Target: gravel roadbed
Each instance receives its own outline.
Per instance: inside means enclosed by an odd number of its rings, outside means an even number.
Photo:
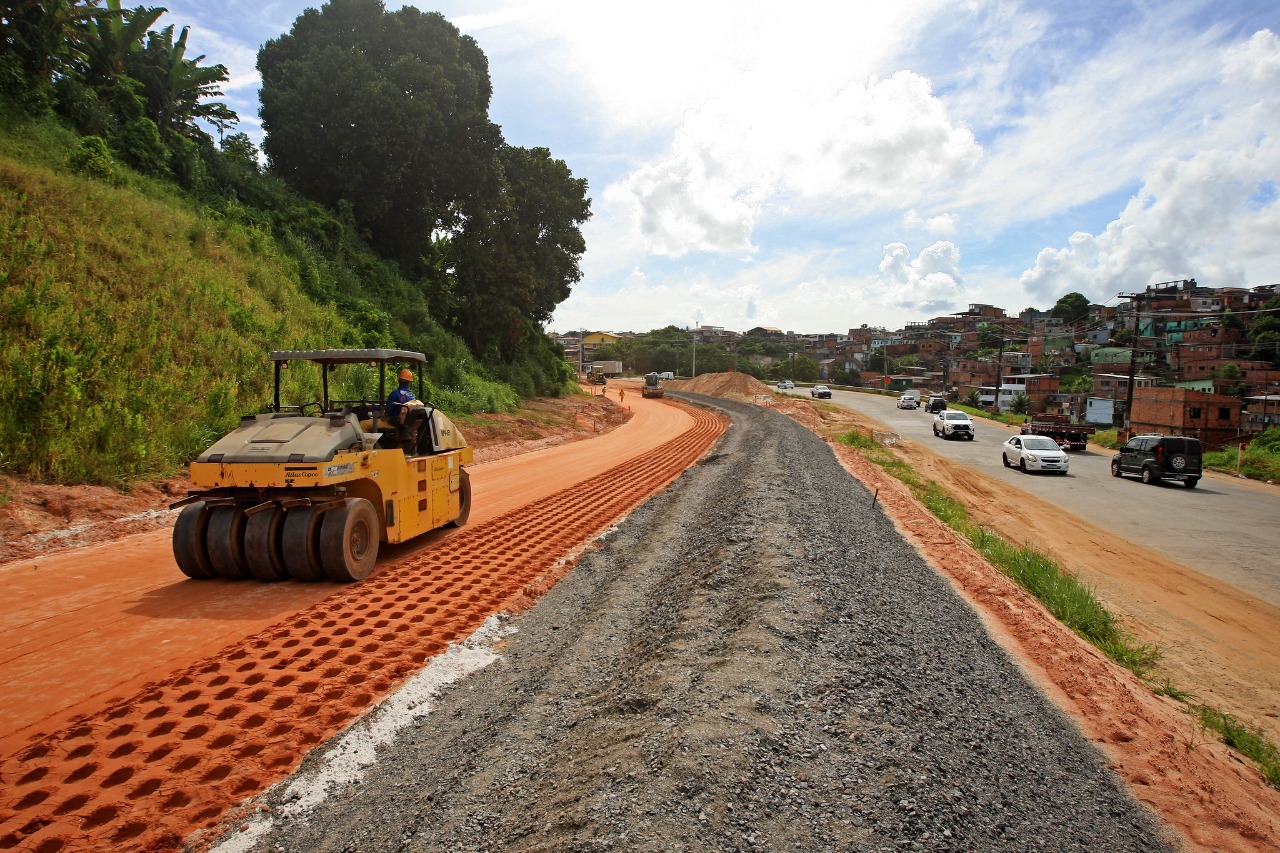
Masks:
[[[975,614],[905,541],[818,437],[773,410],[748,404],[681,393],[682,398],[724,409],[734,421],[718,448],[625,520],[530,611],[511,619],[496,662],[443,690],[429,713],[383,748],[363,779],[344,784],[316,808],[289,812],[289,787],[277,786],[259,802],[278,817],[253,851],[735,850],[788,851],[1156,851],[1173,849],[1156,820],[1126,793],[1097,753],[987,636]],[[323,748],[310,755],[302,770],[325,759]]]

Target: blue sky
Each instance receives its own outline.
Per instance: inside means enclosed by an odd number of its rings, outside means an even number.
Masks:
[[[583,279],[555,315],[550,328],[630,331],[703,324],[741,330],[764,324],[798,332],[841,332],[865,324],[892,328],[988,302],[1008,309],[1046,308],[1072,290],[1103,304],[1151,283],[1193,277],[1205,286],[1256,286],[1280,281],[1280,3],[1268,2],[925,0],[766,3],[753,0],[612,0],[474,0],[413,5],[440,13],[476,40],[488,58],[494,89],[491,115],[511,145],[547,147],[588,183],[594,217],[584,225]],[[160,24],[190,25],[189,49],[230,70],[225,100],[242,116],[242,129],[259,142],[256,54],[262,43],[287,31],[308,3],[291,0],[175,0]]]

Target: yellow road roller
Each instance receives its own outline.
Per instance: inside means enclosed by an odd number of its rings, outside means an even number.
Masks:
[[[466,467],[474,453],[453,423],[433,405],[398,403],[407,397],[422,398],[422,353],[388,349],[274,351],[274,396],[265,413],[242,416],[239,426],[207,449],[189,468],[194,490],[171,507],[182,508],[173,530],[173,552],[179,569],[190,578],[255,578],[259,580],[350,581],[363,579],[373,570],[381,542],[398,543],[443,526],[465,524],[472,496]],[[400,397],[388,403],[388,367],[402,377]],[[282,404],[282,377],[287,387],[315,402]],[[404,393],[417,375],[417,395]],[[310,371],[314,376],[297,376],[299,370]]]

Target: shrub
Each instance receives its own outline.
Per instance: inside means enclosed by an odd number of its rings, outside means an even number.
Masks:
[[[168,153],[161,141],[158,127],[151,119],[140,117],[125,122],[114,129],[110,135],[112,146],[122,160],[145,174],[153,176],[165,176],[168,172]]]
[[[105,140],[97,136],[87,136],[82,139],[78,148],[68,156],[68,167],[84,175],[102,180],[112,180],[115,176],[115,164]]]
[[[1109,429],[1105,430],[1096,430],[1090,440],[1095,443],[1104,447],[1114,449],[1119,446],[1118,433],[1117,429]]]

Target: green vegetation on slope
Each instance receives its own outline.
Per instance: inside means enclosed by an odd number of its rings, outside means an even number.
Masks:
[[[10,121],[0,128],[0,261],[5,273],[0,303],[0,394],[12,404],[0,409],[0,468],[11,473],[54,482],[123,484],[173,472],[233,425],[241,414],[261,410],[269,398],[270,371],[265,356],[272,349],[418,344],[431,358],[429,397],[449,411],[499,411],[514,406],[517,397],[508,385],[484,379],[462,343],[422,317],[413,335],[363,298],[343,294],[343,279],[359,278],[360,270],[335,264],[302,240],[278,240],[270,231],[196,205],[173,187],[120,170],[119,180],[86,178],[58,165],[79,138],[53,121]],[[307,286],[331,299],[308,299]]]
[[[14,404],[0,411],[0,445],[6,470],[67,483],[96,482],[118,483],[171,471],[201,449],[241,413],[258,408],[267,397],[264,353],[275,346],[355,345],[355,331],[331,309],[315,305],[299,293],[296,274],[259,235],[200,216],[173,199],[149,197],[137,191],[24,163],[0,150],[0,260],[5,270],[5,286],[0,298],[4,345],[0,351],[0,396]]]

